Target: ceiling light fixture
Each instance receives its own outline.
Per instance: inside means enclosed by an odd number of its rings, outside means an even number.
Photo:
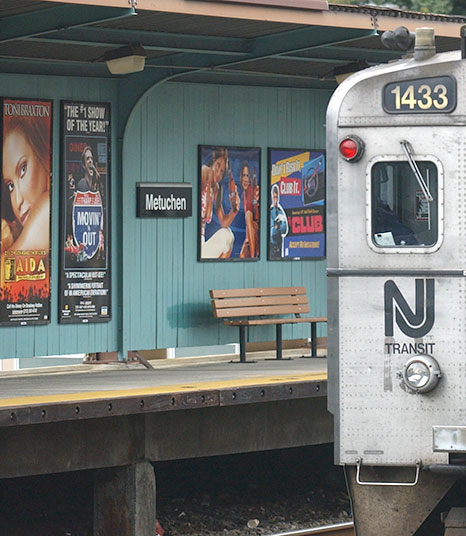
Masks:
[[[143,71],[145,66],[146,53],[144,49],[141,45],[130,45],[105,53],[104,59],[111,74],[123,75]]]

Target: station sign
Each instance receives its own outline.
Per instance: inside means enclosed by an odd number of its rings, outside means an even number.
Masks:
[[[137,204],[136,217],[184,218],[192,216],[192,184],[186,183],[153,183],[145,182],[143,183],[137,183]]]

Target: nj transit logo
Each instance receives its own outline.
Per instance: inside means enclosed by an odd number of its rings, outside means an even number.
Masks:
[[[385,331],[385,337],[393,337],[394,331],[393,321],[395,312],[395,320],[398,327],[406,336],[413,338],[420,338],[429,333],[434,324],[435,318],[434,279],[415,279],[415,311],[412,310],[396,284],[391,280],[386,281],[384,287]]]

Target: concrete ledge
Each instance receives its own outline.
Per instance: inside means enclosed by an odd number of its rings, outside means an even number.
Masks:
[[[296,447],[331,442],[333,438],[333,419],[326,406],[327,400],[325,396],[321,397],[253,403],[245,403],[234,406],[222,406],[144,414],[10,427],[2,429],[2,447],[9,455],[0,458],[0,478],[7,478],[130,465],[140,460],[159,461]]]

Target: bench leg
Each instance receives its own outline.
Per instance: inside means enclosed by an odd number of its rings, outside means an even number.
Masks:
[[[240,362],[244,363],[245,361],[246,363],[246,331],[245,333],[246,326],[240,324],[239,329],[240,349]]]
[[[316,328],[316,324],[315,322],[311,322],[311,357],[317,357],[317,341]]]
[[[280,324],[276,324],[276,359],[281,360],[282,358],[282,325]]]

